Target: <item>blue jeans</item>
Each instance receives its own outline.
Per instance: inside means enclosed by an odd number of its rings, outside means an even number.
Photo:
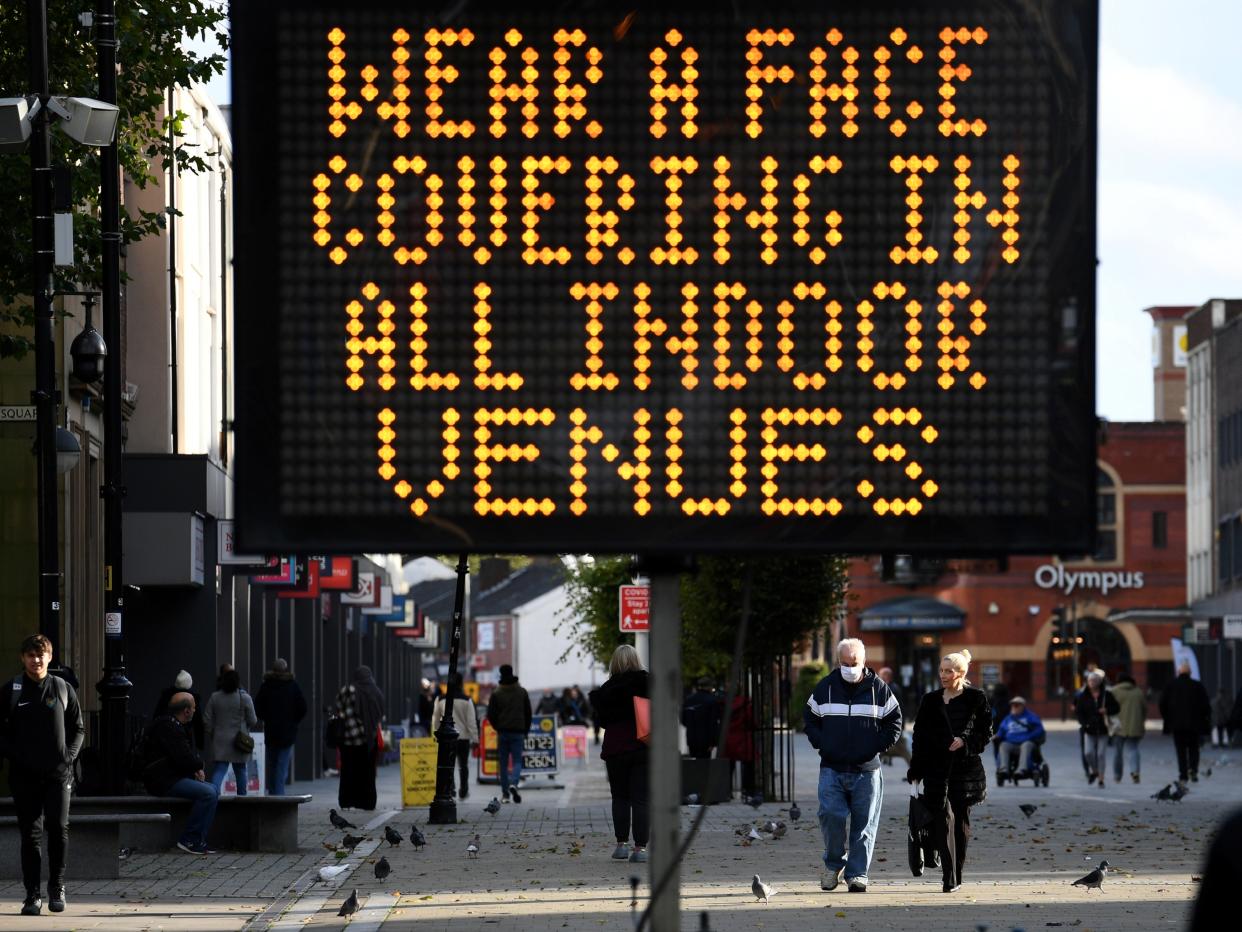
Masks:
[[[267,791],[269,795],[286,795],[286,786],[293,749],[292,744],[288,747],[269,749],[269,758],[267,774]]]
[[[218,790],[210,783],[196,780],[192,778],[183,778],[175,782],[166,792],[166,795],[188,799],[194,803],[179,841],[188,845],[195,845],[205,843],[209,829],[214,818],[218,802]]]
[[[233,769],[237,786],[236,795],[241,796],[247,795],[247,762],[232,763],[225,761],[216,761],[213,765],[211,776],[211,781],[219,795],[222,785],[230,765]]]
[[[499,731],[498,738],[499,772],[502,795],[507,796],[511,787],[516,788],[520,782],[522,770],[522,757],[526,734],[522,732],[508,731]]]
[[[1128,752],[1127,756],[1130,762],[1129,773],[1134,774],[1140,774],[1140,751],[1139,744],[1142,737],[1127,737],[1115,736],[1114,761],[1114,776],[1117,781],[1121,780],[1123,773],[1123,751]]]
[[[818,816],[825,847],[823,862],[828,871],[837,872],[844,868],[846,882],[858,880],[866,883],[869,866],[873,854],[883,798],[883,777],[880,769],[859,773],[838,772],[828,767],[820,767]],[[847,817],[849,821],[848,846],[848,860],[846,855]]]
[[[1089,772],[1089,778],[1093,777],[1097,779],[1102,778],[1106,772],[1107,749],[1108,735],[1094,735],[1083,733],[1084,745],[1084,759]]]

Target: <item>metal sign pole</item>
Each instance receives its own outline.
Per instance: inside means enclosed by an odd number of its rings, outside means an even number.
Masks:
[[[654,896],[651,911],[651,928],[656,932],[674,932],[678,929],[679,897],[679,867],[676,859],[680,845],[680,775],[679,714],[682,699],[681,676],[681,626],[679,596],[679,575],[675,567],[665,566],[652,573],[650,697],[651,703],[650,780],[650,882]]]

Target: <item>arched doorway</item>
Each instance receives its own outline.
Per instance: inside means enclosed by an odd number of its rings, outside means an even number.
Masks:
[[[1077,630],[1079,641],[1078,645],[1068,645],[1052,641],[1049,645],[1047,657],[1048,685],[1049,699],[1064,694],[1072,695],[1082,681],[1082,675],[1092,665],[1104,672],[1108,683],[1116,683],[1120,673],[1131,670],[1131,652],[1125,636],[1115,625],[1102,619],[1090,617],[1077,620]],[[1078,665],[1075,670],[1075,653]]]

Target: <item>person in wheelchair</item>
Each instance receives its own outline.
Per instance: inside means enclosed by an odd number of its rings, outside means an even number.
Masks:
[[[996,738],[999,742],[998,771],[1005,770],[1009,779],[1031,775],[1032,757],[1038,747],[1044,743],[1046,736],[1044,725],[1037,714],[1027,708],[1023,696],[1014,696],[1010,701],[1008,715],[1004,718],[996,732]],[[1017,770],[1013,771],[1013,757],[1016,753],[1018,759]]]

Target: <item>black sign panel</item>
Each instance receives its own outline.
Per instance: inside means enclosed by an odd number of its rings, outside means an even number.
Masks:
[[[286,550],[1022,552],[1083,551],[1091,547],[1094,474],[1094,328],[1096,3],[1075,1],[923,3],[400,4],[255,1],[234,5],[234,107],[237,184],[238,525],[241,547]]]

